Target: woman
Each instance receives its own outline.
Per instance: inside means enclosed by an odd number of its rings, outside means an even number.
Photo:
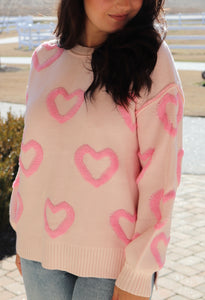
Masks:
[[[152,290],[157,272],[164,266],[166,250],[170,239],[171,214],[177,188],[180,182],[182,156],[182,125],[184,98],[180,80],[171,54],[164,40],[163,23],[159,23],[164,1],[158,0],[61,0],[58,9],[58,22],[55,31],[56,39],[42,44],[34,51],[28,83],[26,102],[25,124],[19,160],[19,169],[14,182],[10,206],[10,221],[17,234],[17,250],[16,263],[20,273],[22,269],[28,300],[41,299],[75,299],[134,300],[151,299]]]

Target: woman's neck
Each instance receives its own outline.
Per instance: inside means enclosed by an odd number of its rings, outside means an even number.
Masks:
[[[79,44],[86,47],[96,47],[103,43],[106,39],[107,37],[107,33],[94,29],[92,25],[91,25],[89,21],[86,22],[86,27],[84,32],[80,40],[80,42]]]

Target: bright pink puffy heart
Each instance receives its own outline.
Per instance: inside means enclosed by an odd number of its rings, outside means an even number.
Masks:
[[[145,172],[149,166],[152,160],[152,157],[154,153],[155,149],[151,148],[149,149],[145,152],[142,155],[139,150],[138,155],[140,159],[141,160],[146,161],[147,159],[147,163],[143,168],[137,178],[136,183],[138,184],[140,180],[141,180],[144,175]]]
[[[49,198],[47,198],[44,209],[44,213],[45,229],[51,238],[55,238],[63,234],[70,228],[73,223],[75,218],[75,214],[73,209],[71,205],[70,205],[66,202],[65,201],[55,205],[51,202]],[[60,223],[56,229],[51,229],[48,222],[46,213],[47,209],[48,208],[50,209],[52,213],[56,213],[63,210],[66,212],[66,215],[63,221],[61,222]]]
[[[119,164],[117,155],[116,155],[112,149],[108,148],[102,150],[98,152],[97,152],[92,148],[89,145],[85,144],[87,145],[83,145],[76,150],[75,155],[75,163],[84,179],[91,183],[93,186],[98,187],[101,185],[106,183],[113,175],[117,170]],[[100,178],[97,179],[93,178],[83,161],[83,158],[85,154],[90,154],[94,159],[99,160],[104,157],[108,156],[110,159],[110,165],[103,173]]]
[[[133,215],[132,215],[123,209],[120,209],[116,211],[110,216],[110,223],[115,232],[119,238],[125,242],[125,244],[129,244],[131,240],[138,237],[139,235],[140,234],[136,234],[132,239],[128,239],[128,238],[122,228],[119,223],[119,218],[123,217],[130,221],[131,223],[135,223],[137,218],[136,213]]]
[[[132,119],[130,113],[126,111],[124,107],[120,106],[118,106],[118,109],[124,120],[126,124],[131,131],[135,131],[137,127],[137,123],[135,121],[133,124]]]
[[[22,154],[23,156],[23,152],[26,152],[30,150],[30,149],[34,149],[36,153],[36,154],[31,162],[29,167],[28,168],[28,169],[25,168],[22,162],[21,157],[19,159],[19,163],[21,168],[23,172],[26,176],[27,177],[31,176],[31,175],[37,171],[43,159],[43,150],[40,144],[37,142],[33,140],[31,140],[26,144],[24,146],[23,142],[21,145]]]
[[[82,104],[84,100],[84,94],[83,90],[79,89],[78,89],[73,92],[69,94],[64,88],[60,87],[51,91],[48,96],[46,101],[49,112],[53,118],[55,118],[59,123],[63,123],[67,121],[73,117],[77,112]],[[62,95],[64,99],[61,99],[61,101],[68,101],[72,99],[76,96],[77,96],[77,100],[75,104],[66,114],[62,115],[60,114],[55,102],[55,101],[58,95],[59,96]]]
[[[156,225],[155,226],[156,229],[160,229],[164,224],[165,223],[161,221],[162,218],[160,206],[161,201],[163,204],[170,200],[175,198],[176,194],[177,193],[173,190],[172,190],[166,194],[164,194],[164,189],[160,189],[162,190],[159,190],[150,197],[150,207],[151,211],[155,214],[157,221]]]
[[[18,191],[15,198],[14,196],[14,202],[10,205],[12,205],[11,210],[12,210],[11,215],[12,217],[13,215],[13,222],[17,224],[23,212],[23,202],[21,197]]]
[[[179,93],[175,96],[171,94],[168,93],[164,95],[158,105],[158,109],[157,110],[159,118],[162,122],[166,131],[172,136],[176,136],[177,132],[177,127],[183,116],[183,103]],[[169,116],[166,111],[166,107],[168,103],[172,103],[177,106],[178,106],[177,120],[177,124],[175,128],[169,118]]]
[[[162,242],[167,246],[170,240],[170,236],[169,238],[165,237],[167,236],[162,232],[156,236],[153,240],[150,247],[151,247],[151,251],[157,262],[159,266],[159,268],[162,268],[164,264],[165,260],[165,258],[163,261],[160,255],[160,253],[158,249],[158,245],[161,241]]]
[[[35,68],[38,72],[48,67],[53,63],[61,56],[64,51],[64,49],[63,48],[59,48],[56,44],[51,45],[46,43],[41,45],[48,51],[55,49],[57,49],[57,50],[54,55],[50,56],[47,60],[42,63],[39,62],[39,60],[38,56],[37,51],[34,51],[34,53],[32,57],[32,60]]]

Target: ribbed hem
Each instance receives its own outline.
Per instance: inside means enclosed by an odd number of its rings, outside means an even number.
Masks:
[[[52,243],[44,243],[43,252],[40,248],[41,243],[36,242],[21,241],[17,238],[17,251],[19,255],[23,258],[27,259],[41,262],[43,267],[49,269],[56,269],[66,271],[75,275],[83,277],[88,277],[109,278],[116,279],[120,272],[123,266],[125,261],[124,254],[124,250],[121,248],[112,248],[90,247],[82,247],[73,245]]]
[[[119,288],[127,292],[137,296],[145,297],[149,297],[151,296],[152,282],[152,277],[153,273],[147,273],[133,272],[133,271],[127,263],[125,263],[115,283]]]

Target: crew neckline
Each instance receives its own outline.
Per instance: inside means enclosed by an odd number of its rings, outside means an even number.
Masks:
[[[89,47],[83,46],[79,44],[77,44],[71,49],[70,50],[71,52],[77,55],[83,56],[87,56],[91,55],[95,48],[96,47]]]

